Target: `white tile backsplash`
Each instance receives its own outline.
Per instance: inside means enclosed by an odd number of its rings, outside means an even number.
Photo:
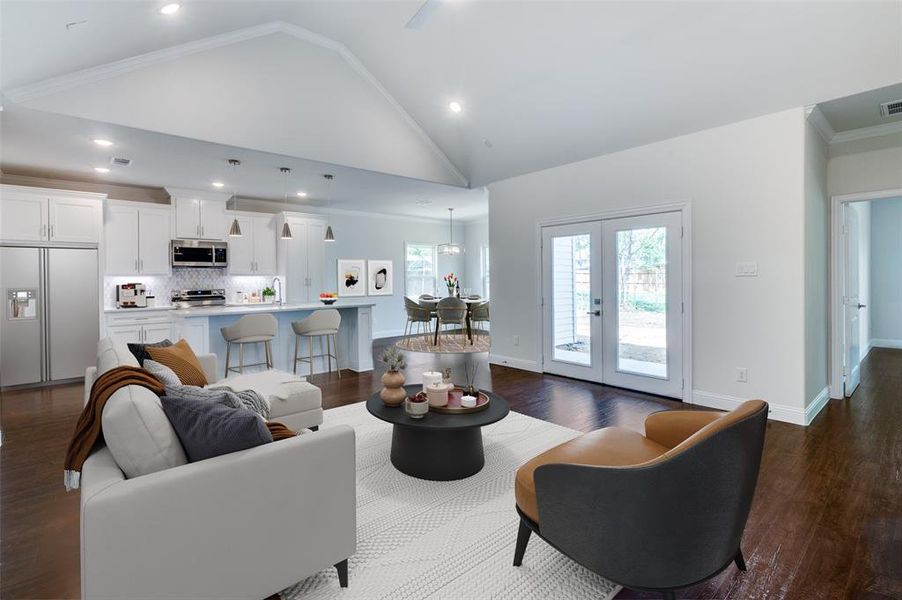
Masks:
[[[173,270],[171,276],[138,276],[104,277],[104,308],[114,308],[116,304],[116,285],[123,283],[144,283],[148,294],[155,296],[155,305],[159,307],[170,306],[171,291],[189,289],[226,289],[226,303],[235,303],[236,292],[241,291],[249,294],[254,291],[259,292],[272,284],[272,277],[264,276],[233,276],[217,269],[199,269],[182,268]],[[285,277],[280,277],[282,284],[284,298]]]

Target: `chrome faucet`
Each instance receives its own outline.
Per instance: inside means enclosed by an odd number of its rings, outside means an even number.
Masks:
[[[282,283],[279,277],[274,277],[272,283],[273,288],[275,292],[276,284],[278,284],[278,293],[277,297],[279,299],[273,302],[280,306],[281,306],[283,302]]]

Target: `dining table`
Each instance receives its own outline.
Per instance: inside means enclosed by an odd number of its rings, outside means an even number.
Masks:
[[[421,306],[428,309],[435,314],[434,340],[433,345],[438,345],[439,321],[438,315],[436,309],[441,298],[428,299],[416,298],[415,301]],[[467,313],[465,318],[468,341],[473,345],[473,339],[470,315],[474,306],[484,303],[487,300],[481,298],[460,298],[467,306]]]

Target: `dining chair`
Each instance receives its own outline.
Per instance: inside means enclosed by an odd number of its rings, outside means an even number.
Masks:
[[[459,298],[449,297],[439,301],[437,306],[438,324],[437,322],[438,342],[441,346],[441,330],[443,325],[455,325],[462,329],[466,330],[466,323],[468,308],[465,302]]]
[[[407,297],[404,297],[405,308],[407,316],[404,335],[407,347],[410,347],[412,337],[415,323],[417,330],[417,336],[424,332],[427,343],[432,331],[432,318],[433,314],[430,308],[421,305]]]
[[[477,323],[483,322],[484,323],[490,323],[490,312],[489,301],[485,301],[485,302],[478,304],[471,309],[470,319],[473,332],[473,338],[474,338],[481,333],[486,334],[485,330],[481,330],[476,327]]]

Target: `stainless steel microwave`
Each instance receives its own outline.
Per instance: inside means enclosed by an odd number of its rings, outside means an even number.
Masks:
[[[176,268],[228,268],[228,246],[227,242],[201,240],[171,240],[171,267]]]

